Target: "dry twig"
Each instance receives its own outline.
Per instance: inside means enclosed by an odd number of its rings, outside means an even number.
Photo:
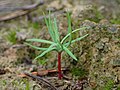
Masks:
[[[59,90],[49,82],[41,77],[32,75],[27,73],[25,73],[27,76],[32,77],[32,78],[37,80],[40,81],[44,82],[45,84],[52,88],[52,90]]]
[[[35,4],[21,7],[18,7],[14,8],[14,12],[11,13],[7,15],[3,16],[0,17],[0,21],[5,21],[13,19],[17,17],[25,15],[36,9],[37,7],[43,4],[44,3],[40,0],[41,1]]]

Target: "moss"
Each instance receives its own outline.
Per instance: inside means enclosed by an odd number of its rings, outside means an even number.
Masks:
[[[117,90],[120,90],[120,86],[119,87],[118,85]]]
[[[113,24],[120,24],[120,18],[115,18],[117,19],[112,19],[109,21]]]
[[[17,43],[16,34],[16,32],[14,31],[10,31],[12,32],[9,32],[7,36],[6,37],[6,38],[10,43],[15,44]]]
[[[104,18],[104,17],[100,11],[98,11],[96,6],[95,5],[91,11],[91,13],[95,16],[93,17],[88,17],[87,19],[91,21],[93,21],[97,23],[102,19]]]
[[[105,90],[111,90],[112,89],[114,85],[114,81],[112,80],[108,80],[103,88]]]
[[[4,87],[7,83],[7,81],[5,80],[4,81],[3,79],[2,84]]]
[[[19,78],[21,79],[15,79],[11,81],[12,80],[8,81],[10,80],[1,80],[0,84],[3,85],[0,87],[1,89],[2,90],[30,90],[31,87],[32,89],[32,85],[28,79],[23,79]]]
[[[37,60],[39,65],[45,65],[46,64],[48,60],[46,59],[47,60],[43,59],[39,59]]]
[[[32,22],[32,27],[35,29],[39,29],[40,27],[39,23],[37,22],[33,23]]]
[[[85,69],[76,67],[75,67],[71,69],[71,72],[73,76],[77,76],[81,78],[85,77],[89,74],[88,73]]]

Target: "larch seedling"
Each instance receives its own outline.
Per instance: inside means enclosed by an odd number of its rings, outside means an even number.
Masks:
[[[40,39],[32,38],[34,39],[28,39],[25,41],[30,42],[36,42],[45,43],[51,45],[47,48],[43,48],[32,45],[28,43],[25,43],[35,49],[43,51],[42,53],[35,58],[35,60],[43,56],[47,53],[54,50],[57,51],[58,55],[58,77],[60,80],[63,76],[61,70],[61,55],[64,50],[68,55],[69,55],[75,60],[77,61],[77,59],[73,54],[68,48],[71,44],[84,38],[89,35],[87,34],[85,35],[76,39],[72,40],[72,34],[80,30],[86,29],[90,27],[83,27],[72,31],[71,20],[71,16],[69,12],[67,12],[68,26],[68,34],[61,40],[60,41],[60,36],[57,24],[57,21],[55,17],[53,20],[52,20],[50,16],[50,14],[48,18],[45,17],[44,20],[45,18],[45,22],[47,27],[52,40],[52,41]]]

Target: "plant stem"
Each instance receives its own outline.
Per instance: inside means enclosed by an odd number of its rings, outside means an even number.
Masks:
[[[62,79],[63,76],[61,72],[61,53],[63,52],[58,52],[58,78],[61,79]]]

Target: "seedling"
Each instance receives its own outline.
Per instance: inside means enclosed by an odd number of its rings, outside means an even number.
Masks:
[[[77,59],[73,54],[68,48],[71,44],[84,38],[89,35],[87,34],[85,35],[76,39],[72,40],[72,34],[80,30],[86,29],[89,27],[83,27],[72,31],[71,21],[71,17],[70,13],[67,12],[68,26],[68,34],[66,36],[62,38],[62,40],[60,39],[60,35],[58,30],[57,21],[55,17],[53,20],[52,20],[50,16],[50,14],[48,18],[45,17],[45,22],[48,29],[50,35],[52,39],[52,41],[40,39],[32,38],[34,39],[28,39],[25,41],[30,42],[36,42],[45,43],[51,45],[47,48],[42,48],[35,46],[32,45],[28,43],[25,43],[35,49],[40,50],[44,51],[43,52],[35,58],[35,60],[43,56],[47,53],[54,50],[55,51],[57,52],[58,56],[58,77],[60,80],[63,76],[61,72],[61,55],[64,50],[69,55],[73,58],[73,59],[77,61]]]

